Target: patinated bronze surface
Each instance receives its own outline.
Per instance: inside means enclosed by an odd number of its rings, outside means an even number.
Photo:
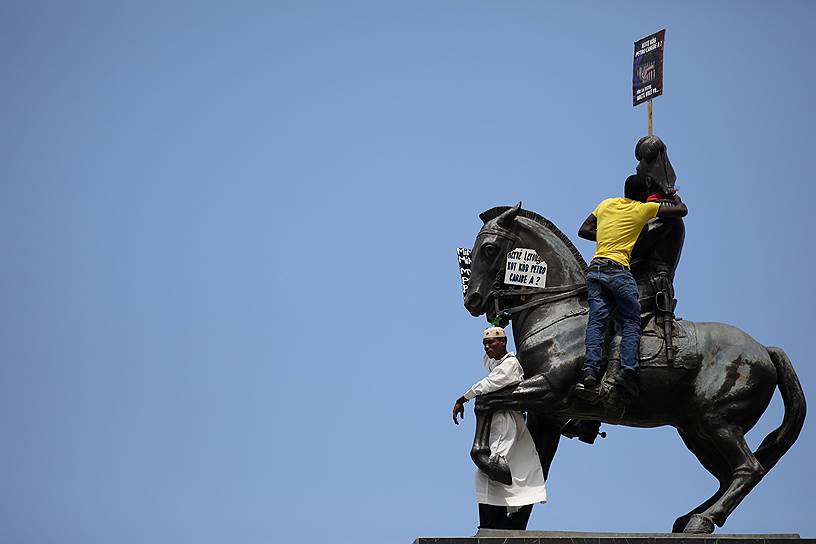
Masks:
[[[502,314],[512,322],[517,351],[526,379],[517,386],[476,398],[476,433],[471,455],[477,466],[498,481],[507,480],[506,468],[489,464],[489,412],[498,409],[526,410],[530,413],[529,426],[547,473],[559,441],[560,422],[569,417],[640,427],[675,426],[687,447],[721,484],[712,497],[675,521],[673,532],[708,533],[723,525],[731,512],[795,442],[805,418],[805,399],[796,373],[783,349],[763,346],[741,330],[727,324],[678,321],[668,333],[676,349],[675,358],[666,357],[667,330],[647,323],[642,344],[639,393],[628,405],[603,397],[610,386],[593,395],[575,388],[585,354],[584,341],[588,310],[585,288],[585,261],[569,239],[548,220],[519,206],[494,208],[480,215],[484,223],[473,246],[470,282],[464,305],[473,316]],[[517,247],[534,248],[548,265],[547,289],[504,288],[501,282],[507,252]],[[753,453],[743,438],[766,409],[776,388],[780,390],[785,410],[782,424],[767,436]],[[608,352],[609,369],[603,384],[610,385],[615,382],[616,351],[612,342]]]

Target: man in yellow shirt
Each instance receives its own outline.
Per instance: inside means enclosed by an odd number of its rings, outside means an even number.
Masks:
[[[582,383],[587,387],[597,386],[603,360],[604,333],[610,313],[616,307],[622,330],[620,365],[625,380],[632,380],[637,376],[641,327],[640,309],[637,284],[629,269],[629,261],[632,249],[642,229],[648,221],[655,217],[684,217],[689,210],[676,194],[671,195],[673,202],[666,204],[645,201],[648,195],[649,180],[645,176],[631,175],[625,182],[624,198],[608,198],[600,203],[579,229],[578,236],[596,242],[596,252],[588,268],[587,279],[589,314],[586,335],[586,358],[582,371]]]

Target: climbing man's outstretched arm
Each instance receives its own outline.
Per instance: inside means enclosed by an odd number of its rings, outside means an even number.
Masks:
[[[596,241],[597,233],[597,219],[594,214],[590,214],[584,222],[579,229],[578,234],[579,237],[592,241]]]

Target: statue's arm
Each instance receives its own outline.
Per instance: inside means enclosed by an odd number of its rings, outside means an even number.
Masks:
[[[578,234],[579,237],[592,241],[596,241],[597,235],[597,219],[594,214],[590,214],[583,223],[579,229]]]

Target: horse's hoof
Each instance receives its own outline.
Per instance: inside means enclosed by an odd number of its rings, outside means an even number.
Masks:
[[[508,485],[512,485],[512,479],[511,472],[505,458],[499,455],[491,456],[491,457],[487,467],[487,475],[493,480]]]
[[[683,530],[683,533],[702,534],[710,534],[714,532],[714,522],[709,518],[699,514],[693,514]]]

